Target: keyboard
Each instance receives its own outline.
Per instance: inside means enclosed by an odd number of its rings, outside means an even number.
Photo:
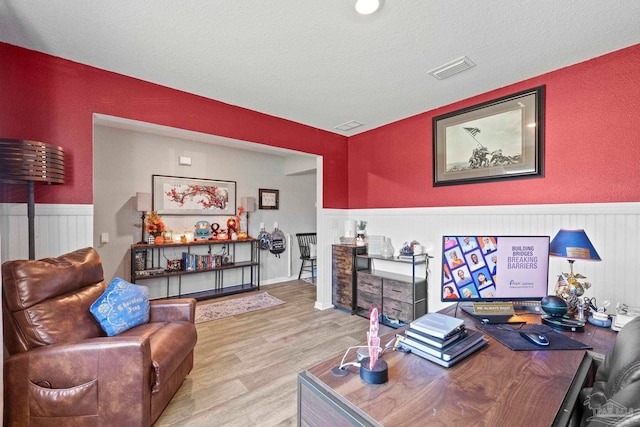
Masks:
[[[519,312],[540,314],[544,313],[541,307],[541,302],[538,300],[531,301],[513,301],[514,311]]]

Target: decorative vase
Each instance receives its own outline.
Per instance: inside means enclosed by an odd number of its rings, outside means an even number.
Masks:
[[[359,246],[365,246],[366,244],[366,239],[365,230],[363,229],[358,229],[356,239],[356,245]]]
[[[164,244],[165,240],[163,236],[161,235],[157,235],[159,236],[155,236],[155,244]]]
[[[394,249],[391,243],[391,242],[390,238],[385,238],[385,242],[382,251],[382,256],[386,258],[390,258],[393,257],[394,253]]]

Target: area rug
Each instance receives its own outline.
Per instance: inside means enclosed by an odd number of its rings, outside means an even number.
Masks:
[[[266,292],[263,293],[244,297],[231,299],[223,301],[200,305],[196,306],[195,323],[200,323],[232,316],[284,304],[284,301],[278,299],[270,295]]]

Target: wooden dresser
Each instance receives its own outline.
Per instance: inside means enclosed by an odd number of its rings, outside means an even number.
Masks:
[[[332,304],[336,307],[354,313],[356,308],[356,282],[357,278],[356,274],[358,262],[356,256],[366,253],[366,247],[351,245],[341,245],[332,245]]]

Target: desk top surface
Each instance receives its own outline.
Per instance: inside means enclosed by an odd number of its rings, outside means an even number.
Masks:
[[[383,357],[389,368],[389,381],[381,385],[368,385],[360,379],[357,368],[351,367],[350,374],[344,377],[334,377],[330,369],[339,365],[342,354],[306,370],[307,375],[326,391],[343,402],[366,419],[385,425],[456,425],[479,426],[513,425],[548,426],[552,424],[584,355],[586,350],[566,350],[512,351],[485,333],[489,342],[482,349],[448,369],[417,356],[398,352],[386,352]],[[588,325],[583,333],[565,333],[570,337],[593,347],[593,351],[606,354],[612,347],[616,334],[611,330]],[[464,317],[467,328],[477,329],[473,318],[465,314],[457,314]],[[523,315],[528,323],[540,323],[540,315]],[[386,343],[398,330],[381,337],[381,342]],[[444,310],[444,314],[454,314]]]

